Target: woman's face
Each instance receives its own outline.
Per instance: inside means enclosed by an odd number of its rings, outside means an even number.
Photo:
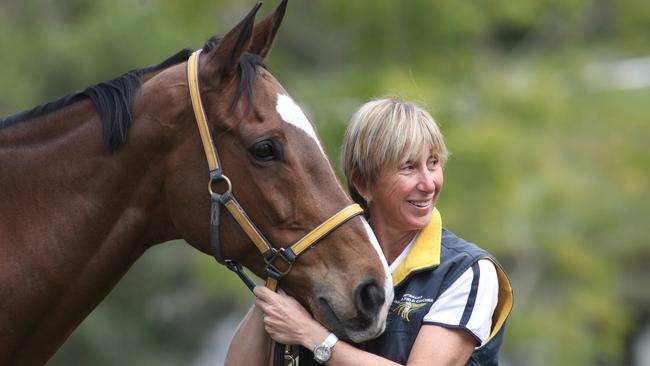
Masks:
[[[440,193],[443,183],[443,172],[437,158],[433,156],[422,154],[423,156],[415,160],[404,160],[397,169],[382,169],[375,184],[363,193],[370,199],[369,206],[371,220],[374,231],[382,231],[388,229],[399,232],[407,232],[424,228],[430,221],[432,212]]]

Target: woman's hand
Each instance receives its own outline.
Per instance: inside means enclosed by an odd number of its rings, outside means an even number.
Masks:
[[[312,350],[326,338],[329,333],[327,329],[311,317],[304,307],[293,298],[282,291],[276,293],[263,286],[256,286],[253,291],[256,296],[255,305],[263,311],[265,328],[266,332],[277,342],[285,344],[299,344],[310,350]]]

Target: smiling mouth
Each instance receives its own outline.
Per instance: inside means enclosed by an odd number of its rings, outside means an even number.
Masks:
[[[425,208],[430,206],[432,202],[431,200],[421,201],[413,201],[409,200],[408,202],[413,205],[420,208]]]

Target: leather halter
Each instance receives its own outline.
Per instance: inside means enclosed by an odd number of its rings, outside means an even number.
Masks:
[[[234,271],[246,284],[251,290],[256,285],[243,270],[240,264],[231,260],[222,258],[219,236],[219,223],[220,207],[223,205],[237,222],[260,252],[266,264],[265,268],[267,273],[266,286],[275,291],[277,287],[279,280],[291,270],[293,264],[301,254],[314,245],[321,239],[352,218],[363,213],[363,209],[357,204],[352,204],[342,209],[289,247],[277,249],[273,247],[251,220],[233,195],[231,182],[223,173],[216,148],[208,127],[207,118],[201,99],[198,76],[200,48],[192,54],[188,60],[187,73],[189,89],[193,108],[209,168],[210,174],[208,189],[211,201],[210,239],[213,255],[217,261]],[[221,193],[213,192],[213,184],[220,181],[226,182],[227,189]]]

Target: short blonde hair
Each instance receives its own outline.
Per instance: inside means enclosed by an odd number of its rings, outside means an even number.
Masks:
[[[377,99],[366,103],[353,115],[345,133],[341,155],[342,166],[352,198],[367,209],[367,205],[354,186],[356,184],[366,188],[375,183],[382,169],[395,169],[406,160],[415,160],[423,154],[432,154],[437,157],[443,167],[449,155],[442,135],[436,123],[429,113],[412,102],[403,101],[398,99]]]

